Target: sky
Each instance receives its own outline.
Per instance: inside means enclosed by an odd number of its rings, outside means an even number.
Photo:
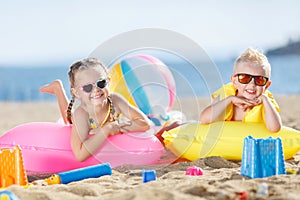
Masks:
[[[8,1],[0,0],[0,66],[11,66],[16,65],[21,66],[30,65],[69,64],[76,60],[86,57],[99,45],[115,36],[129,31],[146,28],[156,28],[174,31],[188,37],[199,45],[214,59],[221,59],[236,56],[250,46],[265,50],[286,44],[289,39],[300,40],[300,28],[299,24],[300,14],[300,1],[296,0],[247,0],[243,1],[237,0],[209,0],[205,1],[199,0],[153,0],[149,1],[137,0],[52,0],[46,1],[30,0],[22,1],[12,0]]]

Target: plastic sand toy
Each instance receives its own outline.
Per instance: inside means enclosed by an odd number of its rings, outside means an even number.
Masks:
[[[14,147],[10,149],[11,148],[2,148],[0,151],[0,164],[1,162],[0,169],[0,188],[7,187],[11,185],[15,184],[23,186],[27,185],[28,183],[26,172],[24,168],[23,159],[21,148],[18,145]]]
[[[149,182],[151,181],[155,181],[156,179],[156,171],[154,170],[143,170],[142,174],[143,178],[143,183]]]
[[[103,163],[105,164],[100,164],[92,166],[82,168],[74,170],[63,172],[56,174],[55,174],[50,177],[45,179],[45,183],[46,182],[49,184],[47,185],[58,184],[66,184],[71,182],[76,181],[82,180],[88,178],[96,178],[105,175],[111,175],[112,173],[112,169],[109,163]]]
[[[204,174],[202,169],[200,167],[194,166],[192,167],[187,168],[186,173],[186,175],[199,176],[203,175]]]
[[[249,136],[244,139],[243,155],[242,160],[241,170],[241,174],[250,178],[261,178],[276,175],[282,174],[286,174],[286,172],[283,153],[281,139],[279,138],[274,139],[270,137],[266,139],[256,139],[251,136]]]

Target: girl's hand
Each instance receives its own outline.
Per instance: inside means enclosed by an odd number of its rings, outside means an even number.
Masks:
[[[120,131],[123,132],[129,132],[129,130],[127,128],[132,125],[132,122],[130,121],[123,121],[125,122],[121,122],[119,123]]]
[[[106,124],[106,125],[102,127],[107,133],[108,137],[110,135],[115,135],[121,133],[120,129],[120,125],[118,121],[113,121],[115,122],[110,122]]]

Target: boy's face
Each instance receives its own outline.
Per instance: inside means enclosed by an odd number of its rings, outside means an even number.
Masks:
[[[243,97],[247,99],[255,99],[262,95],[263,92],[271,85],[271,81],[264,77],[269,78],[269,76],[265,69],[264,70],[262,66],[249,62],[240,62],[242,63],[238,63],[235,69],[234,74],[231,78],[231,80],[235,88],[237,88],[238,92],[237,91],[237,96]],[[248,77],[249,83],[240,83],[244,81],[238,79],[243,77],[242,76],[238,76],[238,74],[244,74],[256,76],[257,77],[252,77],[252,79]]]

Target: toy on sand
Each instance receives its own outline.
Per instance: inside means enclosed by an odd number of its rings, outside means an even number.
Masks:
[[[19,200],[19,199],[16,195],[9,191],[5,190],[4,191],[0,191],[0,200]]]
[[[143,170],[142,175],[143,179],[143,183],[149,182],[151,181],[155,181],[156,179],[156,171],[154,170]]]
[[[55,174],[50,177],[45,179],[45,183],[46,182],[49,184],[47,185],[58,184],[66,184],[71,182],[76,181],[82,180],[88,178],[96,178],[105,175],[111,175],[112,173],[112,169],[109,163],[103,163],[105,164],[100,164],[92,166],[86,167],[68,171]]]
[[[282,174],[286,174],[284,158],[281,138],[274,138],[270,137],[266,139],[258,138],[258,139],[251,137],[253,136],[249,136],[244,139],[243,154],[241,168],[241,175],[246,176],[250,178],[262,178]]]
[[[201,168],[196,166],[192,166],[192,167],[187,168],[186,173],[186,175],[196,176],[200,176],[204,174],[202,169]]]
[[[19,185],[24,186],[28,184],[27,176],[24,168],[23,159],[21,148],[18,145],[14,147],[10,149],[11,148],[4,148],[0,149],[0,188],[9,186],[15,184]]]

